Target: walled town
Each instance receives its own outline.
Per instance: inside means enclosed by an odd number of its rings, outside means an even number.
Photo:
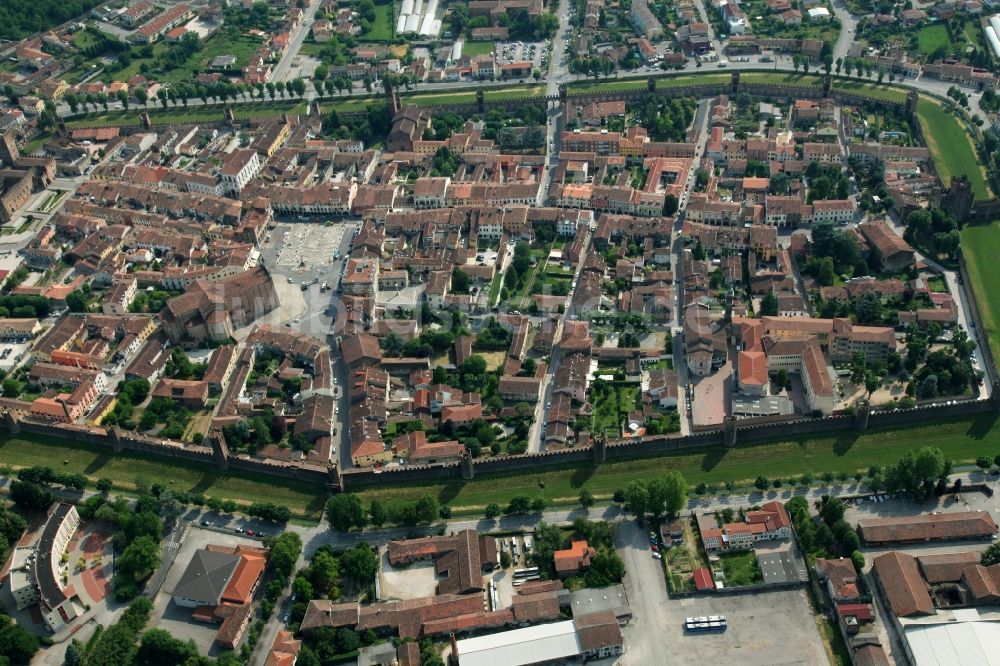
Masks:
[[[1000,194],[1000,17],[978,0],[913,3],[807,0],[296,0],[13,0],[0,10],[0,663],[20,664],[486,665],[695,663],[712,657],[754,664],[990,665],[1000,644],[1000,548],[993,497],[1000,468],[995,366]]]

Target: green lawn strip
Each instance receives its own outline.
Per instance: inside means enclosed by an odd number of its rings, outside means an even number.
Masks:
[[[466,92],[462,93],[426,93],[403,97],[403,103],[413,104],[419,106],[433,106],[447,104],[457,104],[475,102],[476,96],[474,92]]]
[[[583,94],[594,92],[603,92],[624,91],[644,89],[647,84],[645,79],[625,79],[621,80],[612,80],[600,82],[577,82],[568,84],[568,95]]]
[[[1000,271],[995,271],[994,263],[1000,255],[1000,223],[994,222],[987,225],[966,225],[961,232],[961,246],[966,259],[974,292],[982,321],[988,335],[990,347],[994,358],[1000,358],[1000,313],[997,308],[999,304],[996,295],[1000,294]]]
[[[144,110],[148,112],[152,123],[157,124],[216,121],[223,119],[224,107],[220,104],[213,105],[171,106],[165,109],[160,106],[154,107],[152,103],[147,108],[133,106],[127,111],[113,111],[90,114],[69,119],[66,124],[69,128],[80,127],[111,126],[140,123],[139,117]],[[296,99],[288,99],[265,102],[232,104],[235,119],[279,116],[283,113],[305,113],[307,102]]]
[[[245,105],[233,107],[234,119],[249,118],[256,118],[278,116],[286,112],[290,114],[303,114],[306,112],[308,103],[305,101],[299,101],[290,100],[282,102],[275,102],[251,105]]]
[[[359,37],[359,41],[388,41],[392,39],[394,35],[393,16],[393,3],[375,5],[375,19],[370,25],[368,30]]]
[[[876,99],[890,102],[905,103],[907,95],[906,91],[901,89],[877,84],[869,82],[857,81],[847,81],[838,79],[834,79],[832,83],[832,90],[852,94],[863,95]]]
[[[466,41],[463,45],[463,49],[462,54],[465,56],[474,56],[492,54],[494,47],[494,43],[489,41],[478,41],[474,42],[470,41]]]
[[[45,464],[64,472],[85,474],[91,481],[108,477],[120,490],[133,490],[137,479],[142,479],[151,485],[157,483],[176,490],[197,493],[245,504],[257,501],[274,503],[286,506],[297,516],[317,521],[322,511],[325,494],[319,486],[300,481],[256,473],[233,471],[223,473],[210,464],[202,465],[172,458],[126,451],[117,453],[95,444],[30,435],[26,437],[3,435],[0,439],[0,459],[6,464],[18,467]]]
[[[921,96],[918,102],[917,113],[925,142],[929,150],[941,181],[947,187],[954,175],[966,174],[970,181],[975,199],[988,199],[990,195],[983,168],[979,164],[974,144],[960,121],[950,114],[935,100]]]
[[[545,85],[535,85],[533,86],[524,86],[505,88],[500,88],[493,90],[487,90],[485,94],[485,100],[490,101],[530,97],[544,97],[546,89]]]
[[[874,431],[860,436],[851,433],[802,441],[740,446],[730,449],[715,447],[652,457],[608,462],[602,465],[582,464],[555,469],[542,467],[536,472],[519,471],[513,474],[489,474],[478,470],[474,481],[451,480],[433,483],[398,483],[390,487],[370,487],[359,491],[365,500],[412,501],[429,492],[457,512],[476,513],[492,501],[504,505],[515,495],[542,496],[554,504],[572,505],[577,502],[580,489],[586,487],[597,497],[608,500],[616,489],[625,488],[631,480],[654,478],[672,470],[682,471],[691,488],[700,483],[746,482],[759,476],[790,478],[807,472],[813,475],[866,470],[873,464],[892,465],[907,451],[916,446],[937,446],[956,464],[971,461],[982,455],[994,455],[1000,448],[1000,427],[990,415],[972,419],[949,420],[937,425],[916,427],[904,430]]]
[[[491,284],[489,295],[488,305],[491,307],[496,301],[502,287],[503,277],[503,273],[498,270],[495,274]]]
[[[320,107],[324,112],[332,110],[339,112],[352,112],[365,111],[369,106],[374,105],[384,106],[386,102],[377,98],[335,98],[326,98],[319,100]]]
[[[790,85],[797,85],[807,87],[818,87],[822,86],[822,76],[814,74],[807,74],[775,72],[752,72],[747,72],[741,73],[740,80],[741,83],[760,83]]]

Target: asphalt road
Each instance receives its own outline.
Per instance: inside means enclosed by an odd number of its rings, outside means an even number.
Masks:
[[[314,22],[316,13],[321,3],[317,0],[312,0],[303,13],[303,18],[299,26],[290,37],[290,43],[284,54],[272,72],[272,81],[278,81],[285,80],[305,38],[309,33]]]

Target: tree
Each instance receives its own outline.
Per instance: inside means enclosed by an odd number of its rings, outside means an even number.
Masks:
[[[672,194],[667,194],[664,201],[663,216],[672,216],[676,214],[679,208],[679,202],[676,196]]]
[[[418,521],[422,523],[431,523],[438,519],[440,506],[437,499],[433,495],[425,494],[417,500],[415,508]]]
[[[340,563],[345,573],[357,582],[364,584],[373,583],[378,570],[379,562],[378,556],[370,545],[365,542],[361,542],[352,548],[344,552],[340,557]]]
[[[986,550],[981,557],[981,564],[984,566],[989,566],[1000,563],[1000,542],[991,544]]]
[[[0,615],[0,658],[0,662],[6,662],[12,664],[28,664],[39,648],[39,638],[13,622],[12,618],[6,615]]]
[[[858,550],[854,550],[851,555],[852,563],[854,564],[856,571],[861,572],[865,565],[865,558],[863,553]]]
[[[992,465],[992,461],[986,456],[979,456],[976,461],[976,465],[984,471],[988,470]]]
[[[484,514],[486,518],[491,520],[497,518],[501,513],[501,508],[498,504],[494,503],[489,503],[485,508]]]
[[[770,483],[767,477],[762,476],[758,476],[755,480],[754,485],[756,488],[762,491],[766,490],[770,487]]]
[[[649,501],[649,493],[647,489],[646,484],[638,480],[630,482],[625,491],[625,499],[626,509],[637,516],[641,517],[646,513]]]
[[[87,301],[87,297],[80,289],[70,292],[66,297],[66,303],[71,312],[80,313],[88,312]]]
[[[68,646],[64,658],[63,666],[83,666],[84,662],[85,654],[84,644],[76,639],[72,639],[70,644]]]
[[[96,486],[97,490],[101,493],[106,495],[111,491],[113,486],[111,480],[106,478],[102,478],[97,481]]]
[[[778,312],[778,301],[773,292],[772,293],[768,293],[761,299],[759,316],[777,316]]]
[[[823,286],[829,286],[833,284],[836,276],[833,259],[830,257],[824,257],[820,262],[816,277],[818,283]]]
[[[870,398],[873,393],[881,386],[882,380],[880,376],[873,371],[870,370],[865,372],[864,383],[868,397]]]
[[[143,578],[155,569],[160,560],[160,549],[159,542],[150,536],[140,536],[130,543],[116,560],[116,578],[121,575],[124,579],[139,580]]]
[[[844,503],[839,499],[824,495],[821,499],[820,509],[819,510],[820,516],[826,524],[832,527],[837,522],[842,520],[846,509]]]
[[[366,513],[365,508],[359,496],[352,493],[341,493],[331,497],[326,508],[327,517],[332,529],[342,532],[348,532],[352,527],[363,528],[366,522]]]
[[[198,656],[198,651],[192,639],[185,642],[175,638],[167,631],[153,628],[143,634],[135,662],[151,666],[182,666],[190,659]]]
[[[588,489],[585,488],[580,491],[579,498],[579,503],[582,508],[588,509],[593,506],[596,500],[592,494]]]
[[[667,473],[662,480],[665,488],[664,507],[667,515],[672,517],[677,515],[684,509],[687,504],[688,498],[688,486],[686,481],[680,472],[672,471]]]
[[[284,531],[271,543],[270,560],[281,580],[287,579],[293,572],[297,561],[302,549],[301,537],[296,532]]]
[[[17,480],[11,483],[9,495],[11,500],[19,507],[26,510],[39,511],[45,510],[53,503],[54,499],[53,493],[43,486],[29,482]]]

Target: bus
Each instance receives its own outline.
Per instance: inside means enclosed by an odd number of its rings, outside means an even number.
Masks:
[[[689,617],[685,619],[684,628],[687,632],[692,633],[721,632],[725,631],[728,626],[725,616],[711,616],[707,617],[704,616],[700,617]]]

